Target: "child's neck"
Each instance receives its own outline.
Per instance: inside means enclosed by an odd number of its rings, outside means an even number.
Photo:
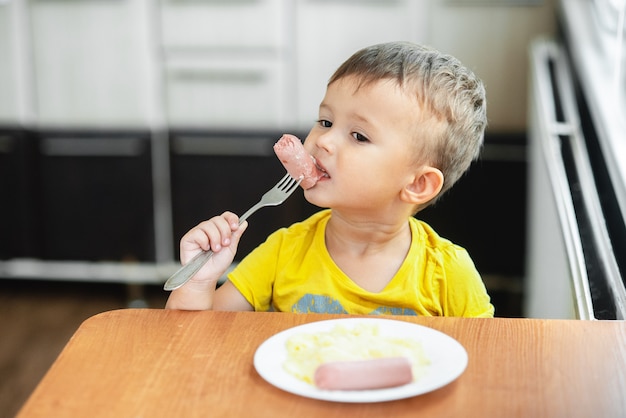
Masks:
[[[408,220],[395,224],[387,224],[372,222],[356,222],[333,216],[326,227],[325,241],[327,249],[331,257],[340,269],[353,281],[363,289],[373,292],[381,292],[395,275],[405,259],[411,245],[411,233]]]

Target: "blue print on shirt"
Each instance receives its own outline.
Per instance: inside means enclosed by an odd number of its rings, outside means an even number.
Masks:
[[[328,296],[309,294],[305,294],[297,303],[292,306],[292,312],[297,313],[320,313],[343,314],[349,313],[344,308],[339,301]],[[391,307],[384,307],[380,306],[369,314],[376,315],[410,315],[417,316],[417,313],[413,310],[409,308]]]
[[[327,296],[321,295],[305,294],[297,303],[292,306],[292,312],[299,313],[321,313],[344,314],[348,313],[338,301]]]
[[[370,313],[373,315],[410,315],[417,316],[417,314],[414,310],[409,308],[389,307],[380,307]]]

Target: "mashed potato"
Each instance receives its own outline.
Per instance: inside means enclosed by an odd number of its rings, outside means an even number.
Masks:
[[[331,331],[306,334],[296,334],[287,340],[286,345],[288,355],[284,365],[285,370],[299,379],[312,384],[315,371],[322,363],[337,361],[362,360],[387,357],[406,357],[411,361],[414,380],[424,373],[424,366],[430,364],[429,360],[425,357],[421,343],[413,339],[381,336],[376,325],[361,323],[350,329],[340,325],[335,327]]]

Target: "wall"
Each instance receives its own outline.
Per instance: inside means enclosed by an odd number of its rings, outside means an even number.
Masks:
[[[500,132],[514,131],[525,132],[527,119],[526,115],[529,65],[528,52],[530,40],[538,36],[549,36],[556,31],[555,12],[557,0],[545,0],[538,6],[481,6],[481,1],[475,6],[458,6],[462,1],[433,3],[430,30],[432,45],[455,56],[475,71],[486,84],[488,102],[489,130]]]

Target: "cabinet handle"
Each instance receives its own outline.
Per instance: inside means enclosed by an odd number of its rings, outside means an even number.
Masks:
[[[328,4],[332,3],[333,5],[338,4],[344,4],[356,6],[394,6],[400,2],[400,0],[308,0],[309,3],[324,3]]]
[[[46,156],[70,156],[91,157],[113,156],[133,157],[142,155],[147,144],[147,140],[139,138],[58,138],[43,138],[40,144],[40,152]]]
[[[265,73],[261,71],[243,70],[225,70],[203,69],[172,69],[170,72],[173,78],[184,81],[193,81],[217,83],[224,83],[257,84],[263,82],[266,77]]]
[[[273,155],[273,145],[276,141],[276,138],[250,137],[221,137],[177,136],[172,140],[172,151],[178,155],[234,156],[252,156],[261,157]]]
[[[175,4],[196,3],[200,3],[203,5],[216,5],[216,4],[220,5],[245,4],[257,3],[261,0],[167,0],[166,3]]]

